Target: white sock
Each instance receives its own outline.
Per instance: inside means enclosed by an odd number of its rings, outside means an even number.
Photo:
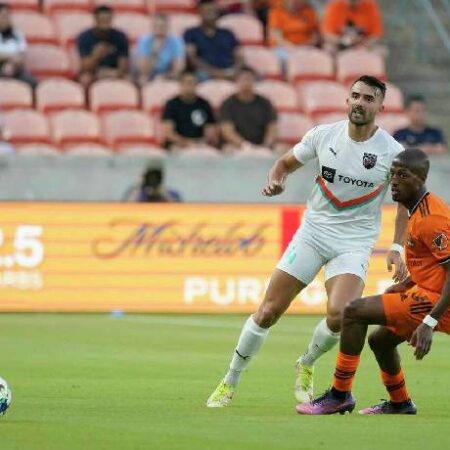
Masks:
[[[301,363],[311,367],[313,366],[317,359],[334,347],[339,342],[340,336],[340,332],[333,332],[329,329],[325,318],[319,322],[314,331],[312,339],[305,354],[300,357]]]
[[[262,328],[256,324],[252,316],[250,316],[244,325],[236,348],[233,355],[230,365],[229,370],[225,376],[224,381],[235,386],[239,383],[239,379],[241,374],[245,369],[253,357],[259,350],[266,338],[269,332],[269,328]]]

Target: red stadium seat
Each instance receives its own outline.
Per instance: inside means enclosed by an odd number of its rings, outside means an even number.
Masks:
[[[98,113],[108,111],[122,109],[137,109],[139,106],[139,93],[134,84],[124,80],[101,80],[92,84],[89,90],[90,109]]]
[[[386,91],[386,95],[384,101],[384,111],[387,113],[399,113],[403,112],[404,108],[404,101],[402,91],[396,86],[391,83],[386,83],[387,90]]]
[[[40,0],[8,0],[7,2],[10,7],[11,7],[13,11],[20,10],[35,11],[39,11],[40,5],[39,6]]]
[[[297,100],[297,95],[295,89],[289,84],[283,81],[269,80],[265,80],[256,84],[256,92],[268,98],[279,112],[298,112],[299,108]]]
[[[209,101],[212,107],[217,110],[222,105],[223,101],[236,92],[236,85],[230,81],[222,80],[209,80],[199,84],[197,91],[198,95]]]
[[[65,152],[70,155],[91,156],[106,156],[111,155],[111,150],[107,147],[103,145],[94,143],[85,143],[83,144],[79,144],[69,145],[65,148]]]
[[[118,12],[120,11],[133,12],[146,13],[147,9],[145,0],[94,0],[94,6],[101,6],[105,5],[109,6]]]
[[[256,18],[252,16],[244,14],[228,14],[221,17],[218,22],[218,26],[229,29],[237,38],[241,45],[262,45],[264,41],[263,27],[260,21]]]
[[[282,75],[281,76],[280,64],[278,59],[273,51],[268,48],[260,46],[248,46],[243,48],[243,52],[245,63],[261,76],[265,78],[274,79],[281,79]]]
[[[116,14],[114,17],[114,21],[113,25],[118,29],[124,32],[128,37],[131,42],[134,43],[143,35],[149,33],[151,30],[151,25],[152,21],[148,16],[138,13],[126,12],[124,13]]]
[[[4,133],[6,140],[16,145],[32,143],[50,143],[50,131],[47,119],[42,113],[31,109],[18,109],[3,113]]]
[[[293,145],[300,141],[303,136],[313,127],[313,124],[309,118],[302,114],[282,113],[279,115],[277,127],[278,131],[278,141],[284,144]]]
[[[343,112],[338,112],[334,113],[331,113],[319,114],[314,117],[314,125],[326,124],[330,124],[339,121],[348,119],[348,117],[347,113]]]
[[[405,127],[409,125],[409,120],[405,114],[397,113],[398,114],[392,113],[388,113],[384,114],[380,114],[375,121],[378,126],[386,130],[388,133],[393,134],[398,130]]]
[[[335,112],[347,112],[346,100],[348,93],[346,88],[345,88],[339,83],[331,81],[317,81],[313,82],[303,83],[298,86],[299,101],[302,107],[302,110],[311,116],[319,114]]]
[[[17,80],[7,79],[0,79],[0,110],[7,110],[17,108],[33,108],[33,96],[31,88],[28,84]]]
[[[56,46],[40,44],[41,45],[34,45],[29,47],[26,56],[26,65],[33,75],[39,77],[64,76],[69,77],[71,74],[71,64],[67,53],[61,48]]]
[[[23,145],[16,147],[18,152],[22,155],[39,156],[55,156],[59,154],[60,150],[56,147],[52,145],[46,144],[32,143],[34,144],[29,144]]]
[[[288,77],[289,81],[296,83],[301,81],[322,80],[330,80],[334,78],[334,63],[332,58],[327,51],[314,48],[303,47],[290,52],[287,67]]]
[[[185,31],[190,28],[198,26],[200,23],[200,19],[198,15],[190,14],[173,14],[169,16],[169,33],[178,36],[182,37]]]
[[[145,85],[142,90],[142,97],[143,109],[153,115],[159,115],[164,107],[167,101],[177,95],[179,91],[179,86],[176,81],[166,80],[156,80]]]
[[[181,12],[194,13],[196,9],[196,0],[147,0],[147,4],[149,12],[161,12],[172,13]]]
[[[91,12],[93,8],[93,4],[92,0],[44,0],[43,3],[44,11],[49,14],[52,14],[56,12],[67,11],[82,11]]]
[[[140,111],[116,111],[104,115],[102,121],[102,128],[105,141],[112,147],[119,150],[122,146],[142,143],[147,144],[154,144],[156,140],[153,120],[146,114]]]
[[[93,113],[83,110],[66,110],[53,114],[51,117],[51,122],[53,139],[56,144],[60,146],[64,146],[82,143],[97,143],[101,142],[100,133],[100,127],[98,119]]]
[[[374,76],[383,80],[386,80],[386,71],[384,58],[380,54],[361,49],[355,50],[347,50],[340,53],[337,56],[336,62],[337,66],[337,80],[343,83],[350,83],[359,77],[366,74]]]
[[[59,79],[51,78],[40,82],[36,89],[36,108],[46,113],[66,109],[83,109],[85,106],[85,98],[84,91],[80,84],[70,80],[62,78]]]
[[[24,34],[26,39],[29,44],[57,44],[58,40],[53,22],[45,15],[29,11],[22,12],[15,12],[12,19],[15,27]]]
[[[67,46],[74,43],[80,33],[93,26],[93,15],[86,12],[80,12],[72,11],[70,12],[60,12],[54,15],[54,20],[59,40],[62,45]]]

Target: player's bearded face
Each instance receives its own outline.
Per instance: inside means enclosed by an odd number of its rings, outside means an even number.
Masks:
[[[376,115],[382,108],[382,102],[381,95],[378,91],[358,81],[353,87],[347,100],[348,110],[348,116],[351,123],[361,126],[366,125],[374,121]]]

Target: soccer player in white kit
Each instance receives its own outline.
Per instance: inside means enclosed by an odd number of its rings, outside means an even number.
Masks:
[[[370,76],[362,76],[352,84],[347,102],[349,119],[335,123],[317,126],[308,132],[293,149],[276,161],[269,174],[267,186],[263,190],[263,195],[272,196],[283,193],[287,176],[313,159],[318,159],[319,165],[316,182],[310,195],[301,224],[273,273],[263,301],[256,312],[245,323],[227,373],[207,401],[207,407],[224,407],[230,402],[236,390],[241,374],[266,339],[270,327],[275,324],[301,290],[309,284],[324,266],[325,272],[325,284],[328,300],[326,317],[317,325],[307,350],[297,361],[297,376],[294,393],[299,402],[308,401],[313,395],[313,371],[315,361],[339,341],[342,313],[346,304],[362,296],[371,252],[380,230],[381,208],[389,183],[389,172],[392,161],[404,148],[387,133],[375,125],[375,116],[382,111],[386,87],[380,80]],[[407,220],[407,210],[399,205],[397,215],[393,244],[387,256],[388,271],[395,265],[394,280],[402,280],[406,275],[406,268],[402,259],[403,241]]]

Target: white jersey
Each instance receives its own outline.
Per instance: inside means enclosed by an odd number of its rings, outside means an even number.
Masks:
[[[345,243],[345,248],[372,247],[379,234],[381,219],[381,207],[389,185],[389,173],[392,161],[398,153],[405,149],[385,131],[379,127],[371,138],[363,142],[353,141],[348,134],[348,119],[332,124],[320,125],[310,130],[294,148],[293,152],[298,161],[304,164],[313,159],[318,158],[318,171],[315,185],[308,200],[303,222],[305,227],[317,235]]]

